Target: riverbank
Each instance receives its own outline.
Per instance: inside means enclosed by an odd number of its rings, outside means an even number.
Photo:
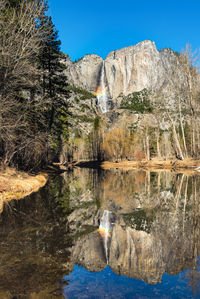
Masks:
[[[106,161],[101,163],[101,168],[106,169],[118,168],[123,169],[135,169],[154,170],[152,169],[159,170],[172,170],[176,171],[181,170],[185,170],[198,171],[198,168],[200,168],[200,160],[196,160],[189,158],[182,160],[173,159],[169,160],[165,160],[157,158],[154,158],[148,161],[146,160],[136,161],[128,161],[112,162]]]
[[[148,160],[134,161],[116,161],[118,162],[105,161],[99,162],[101,161],[80,161],[70,164],[70,168],[76,167],[87,168],[100,168],[106,170],[111,169],[134,170],[132,169],[139,170],[163,171],[169,170],[170,171],[184,172],[185,171],[196,172],[200,171],[200,160],[197,160],[189,158],[183,160],[173,159],[166,160],[157,158],[152,158],[151,160],[147,161]]]
[[[61,166],[56,165],[56,170],[61,168],[61,172],[74,168],[72,167],[91,168],[100,168],[106,170],[111,169],[134,170],[132,169],[138,170],[161,171],[171,171],[185,173],[196,173],[200,172],[200,160],[195,160],[190,158],[182,160],[178,160],[174,159],[170,160],[166,160],[154,158],[149,161],[145,160],[137,161],[127,161],[114,162],[106,161],[102,162],[98,161],[81,161],[75,162],[65,166],[63,170]],[[48,176],[45,172],[37,175],[32,175],[22,172],[17,171],[14,169],[8,168],[5,170],[0,170],[0,212],[2,211],[4,202],[7,202],[13,199],[20,199],[31,194],[32,192],[36,192],[47,183]]]
[[[31,194],[32,192],[36,192],[47,183],[48,176],[46,173],[42,173],[37,175],[32,175],[10,168],[5,169],[7,170],[1,170],[0,173],[0,212],[2,211],[4,202],[7,202],[13,199],[20,199]]]

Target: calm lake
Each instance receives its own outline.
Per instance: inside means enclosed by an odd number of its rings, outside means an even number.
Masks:
[[[51,177],[47,185],[37,193],[18,201],[14,200],[4,205],[3,211],[0,215],[0,299],[37,298],[42,299],[63,298],[200,298],[200,175],[179,174],[170,172],[126,171],[116,170],[103,171],[91,169],[77,169],[58,176]]]

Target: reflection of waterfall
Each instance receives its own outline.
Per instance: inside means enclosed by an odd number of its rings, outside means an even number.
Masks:
[[[103,238],[105,252],[107,264],[108,264],[108,242],[110,237],[111,227],[111,223],[110,218],[111,212],[107,210],[105,210],[102,217],[100,222],[99,231]]]
[[[107,89],[105,83],[105,62],[103,61],[101,72],[100,83],[100,92],[97,93],[97,95],[98,103],[103,113],[106,113],[108,111],[107,106],[107,98],[108,100]]]

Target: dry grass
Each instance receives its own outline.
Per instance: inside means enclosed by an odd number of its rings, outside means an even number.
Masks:
[[[35,176],[27,174],[27,173],[16,171],[17,170],[10,168],[5,169],[7,170],[1,171],[0,172],[0,212],[2,211],[4,202],[9,201],[13,199],[19,199],[29,195],[33,192],[36,192],[47,183],[48,175],[44,173],[39,174]]]
[[[153,159],[149,161],[145,160],[137,161],[129,161],[113,162],[109,162],[107,161],[102,163],[101,167],[104,169],[109,169],[116,168],[129,170],[132,169],[139,169],[159,171],[166,170],[182,172],[196,172],[196,168],[200,167],[200,160],[195,160],[190,158],[186,159],[182,160],[184,161],[173,159],[175,160],[165,160],[157,158],[153,158]]]

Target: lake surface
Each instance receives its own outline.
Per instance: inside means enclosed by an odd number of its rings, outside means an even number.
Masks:
[[[126,171],[116,170],[104,171],[78,168],[59,176],[51,177],[47,185],[38,192],[24,199],[10,202],[4,205],[3,211],[0,215],[0,299],[17,298],[42,298],[150,298],[200,298],[200,176],[168,172]]]

